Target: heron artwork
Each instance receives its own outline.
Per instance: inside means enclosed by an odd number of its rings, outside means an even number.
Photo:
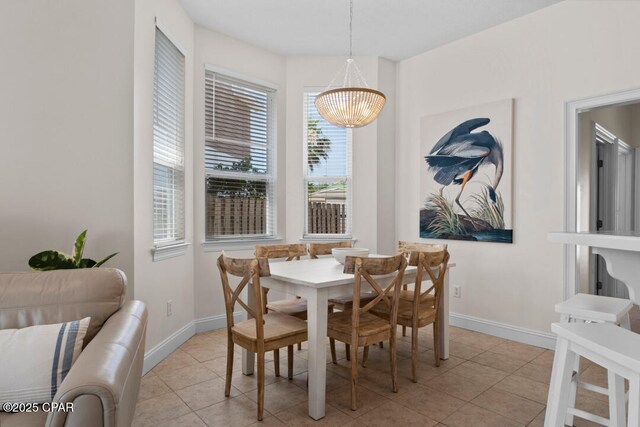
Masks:
[[[420,237],[507,242],[511,242],[512,235],[506,224],[504,202],[501,192],[507,157],[499,134],[496,133],[496,127],[491,127],[492,118],[472,116],[454,126],[448,127],[449,131],[439,138],[433,132],[424,138],[423,149],[425,149],[423,167],[426,171],[421,176],[430,191],[422,192],[424,206],[421,210],[420,221]]]

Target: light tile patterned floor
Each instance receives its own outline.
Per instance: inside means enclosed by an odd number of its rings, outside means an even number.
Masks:
[[[457,427],[542,426],[553,355],[551,351],[453,327],[451,333],[450,358],[435,368],[432,346],[432,330],[428,327],[420,330],[420,372],[418,384],[410,380],[410,346],[408,337],[401,337],[398,351],[399,393],[392,393],[389,370],[388,347],[371,349],[369,362],[366,368],[359,367],[359,407],[357,411],[350,411],[349,365],[344,357],[344,346],[338,343],[338,365],[333,365],[328,354],[326,418],[317,422],[307,417],[306,374],[307,350],[295,351],[293,380],[275,376],[272,356],[268,355],[265,395],[265,417],[262,423],[256,421],[256,379],[241,374],[240,349],[236,347],[231,398],[224,397],[224,380],[226,353],[226,331],[222,330],[196,335],[144,376],[133,426],[173,427],[236,426],[260,425],[269,426],[295,426],[316,425],[339,426],[442,426]],[[581,390],[578,397],[578,407],[603,416],[608,416],[607,397]],[[584,361],[584,378],[600,385],[606,385],[606,370]],[[281,373],[286,374],[286,350],[281,355]],[[576,418],[576,427],[594,425]]]

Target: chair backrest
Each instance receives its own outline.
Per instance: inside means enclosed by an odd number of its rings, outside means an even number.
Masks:
[[[306,244],[284,244],[280,245],[259,245],[255,246],[255,255],[259,258],[268,258],[272,259],[277,258],[284,258],[288,261],[294,260],[300,260],[300,257],[307,255],[307,249]]]
[[[408,265],[417,267],[415,283],[414,284],[414,296],[413,300],[415,313],[421,303],[431,298],[428,295],[433,291],[434,299],[434,309],[439,310],[440,293],[442,292],[449,259],[449,254],[446,248],[439,251],[412,251],[409,256]],[[426,272],[431,281],[431,286],[424,291],[420,288],[424,279],[424,272]]]
[[[412,251],[427,252],[437,252],[445,250],[446,251],[448,247],[447,244],[429,244],[413,242],[403,241],[398,241],[398,253],[402,253],[408,259]]]
[[[390,307],[390,319],[394,332],[397,321],[397,315],[400,292],[400,288],[402,284],[403,275],[407,265],[407,261],[401,253],[395,256],[376,258],[368,258],[347,256],[345,260],[344,269],[345,274],[355,274],[353,293],[352,323],[354,331],[358,331],[360,324],[359,320],[361,316],[370,310],[381,301],[382,301]],[[363,278],[371,287],[376,294],[375,298],[362,307],[360,305],[360,297]],[[373,276],[379,276],[391,274],[397,272],[392,282],[387,286],[383,288]]]
[[[263,307],[262,299],[263,295],[260,285],[260,277],[265,277],[270,276],[269,264],[267,258],[249,259],[228,258],[223,254],[217,259],[217,265],[220,273],[225,304],[227,323],[227,328],[229,332],[234,324],[233,314],[235,310],[235,304],[237,303],[252,317],[256,319],[256,333],[258,341],[263,339],[263,310],[256,310],[255,307]],[[249,292],[253,292],[254,302],[253,308],[246,302],[241,299],[241,291],[249,284],[250,288]],[[239,282],[234,286],[230,285],[229,275],[241,278]]]
[[[309,243],[309,255],[311,259],[317,259],[319,255],[331,255],[334,248],[353,248],[353,241],[341,241],[339,242],[313,243]]]

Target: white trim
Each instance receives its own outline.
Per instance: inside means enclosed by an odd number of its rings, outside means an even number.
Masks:
[[[299,239],[300,242],[305,243],[313,243],[317,242],[319,243],[337,241],[351,241],[354,245],[357,240],[350,235],[336,234],[332,235],[326,234],[310,234],[312,235],[307,235],[303,238]]]
[[[499,337],[518,342],[548,349],[555,349],[556,338],[554,334],[529,329],[475,317],[451,312],[450,313],[449,325],[484,333],[490,335]]]
[[[174,351],[195,334],[195,325],[194,321],[191,321],[151,349],[145,352],[143,368],[143,375],[149,371],[155,366],[167,357]]]
[[[221,314],[219,315],[211,316],[195,320],[195,333],[197,334],[210,331],[215,330],[221,329],[226,327],[226,314]],[[244,312],[240,311],[234,313],[234,322],[239,322],[244,320]]]
[[[208,71],[232,78],[246,81],[246,82],[262,86],[277,91],[279,87],[274,83],[256,78],[245,74],[239,73],[229,69],[222,67],[205,63],[204,66],[205,70]]]
[[[636,148],[634,151],[634,174],[633,172],[634,180],[634,196],[635,208],[634,229],[636,232],[640,232],[640,148]]]
[[[143,368],[143,374],[145,374],[196,334],[224,328],[226,327],[226,315],[222,314],[194,320],[190,322],[151,349],[145,352]],[[244,312],[234,312],[234,321],[238,322],[243,320]]]
[[[565,203],[564,232],[577,232],[577,184],[578,180],[577,171],[579,140],[579,129],[578,114],[599,107],[632,103],[640,99],[640,88],[625,91],[571,101],[565,103],[565,182],[564,189]],[[579,288],[579,279],[575,245],[566,244],[564,256],[564,275],[565,279],[564,290],[564,300],[576,294]]]
[[[187,251],[190,244],[188,243],[180,243],[164,246],[155,247],[151,249],[152,254],[153,262],[155,262],[171,258],[180,256],[185,255]]]
[[[204,252],[219,252],[223,250],[241,250],[254,249],[256,244],[273,244],[282,243],[284,239],[277,237],[268,237],[270,238],[241,239],[235,238],[235,239],[211,241],[205,241],[201,244]]]

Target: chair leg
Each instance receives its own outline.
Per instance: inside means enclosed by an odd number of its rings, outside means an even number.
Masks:
[[[577,392],[578,384],[580,373],[580,355],[576,355],[574,365],[574,372],[570,388],[568,404],[568,408],[575,408],[576,404]],[[574,424],[574,415],[568,412],[565,418],[565,425],[572,427]]]
[[[287,347],[288,353],[288,380],[292,380],[293,376],[294,356],[294,350],[293,345],[291,345]]]
[[[227,354],[226,374],[225,383],[225,396],[228,397],[230,396],[231,383],[232,377],[233,368],[234,350],[234,344],[230,334],[228,335]]]
[[[357,351],[358,345],[350,345],[351,373],[351,408],[353,411],[357,410],[357,390],[358,374]]]
[[[274,366],[275,376],[278,377],[280,376],[280,364],[279,349],[274,349],[273,352]]]
[[[564,427],[565,418],[569,402],[569,396],[571,384],[571,378],[573,374],[573,366],[575,362],[575,354],[569,348],[569,341],[558,336],[554,359],[545,417],[545,427]]]
[[[402,336],[405,337],[406,337],[406,326],[402,326]]]
[[[336,353],[335,340],[331,338],[330,339],[330,347],[332,362],[333,364],[337,364],[337,358]]]
[[[435,362],[435,366],[438,367],[440,366],[440,353],[441,345],[439,322],[436,320],[433,324],[433,334],[434,348]]]
[[[640,376],[636,374],[632,376],[629,380],[629,405],[628,426],[636,427],[640,426]]]
[[[362,367],[365,368],[368,359],[369,351],[369,346],[365,346],[364,349],[363,354]]]
[[[411,347],[412,369],[412,380],[414,383],[417,382],[418,354],[418,327],[412,327],[412,340]]]
[[[258,376],[257,382],[258,382],[257,398],[258,402],[257,415],[257,419],[261,421],[263,420],[264,406],[264,399],[265,377],[265,357],[264,352],[259,352],[257,356],[258,362],[257,366]]]
[[[349,344],[345,344],[345,350],[347,362],[351,360],[351,355],[350,346]]]
[[[626,425],[625,403],[626,405],[625,391],[624,378],[616,374],[610,370],[608,372],[609,407],[609,412],[610,426],[622,426]]]
[[[389,341],[390,343],[390,365],[392,380],[392,389],[394,393],[398,393],[398,385],[397,362],[397,344],[396,331],[392,329]]]

